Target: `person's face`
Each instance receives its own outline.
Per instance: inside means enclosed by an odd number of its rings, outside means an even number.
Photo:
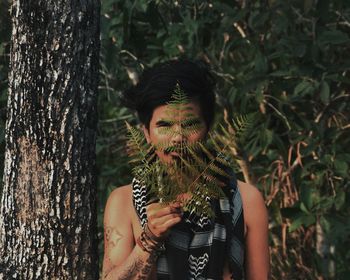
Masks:
[[[163,148],[159,148],[159,146],[163,146],[180,147],[187,143],[193,143],[204,139],[208,131],[206,124],[203,118],[202,113],[198,104],[194,102],[190,102],[181,109],[175,109],[169,105],[161,105],[154,110],[149,126],[149,129],[143,128],[147,142],[156,146],[156,153],[162,162],[167,163],[171,163],[174,157],[178,156],[177,151],[168,151]]]

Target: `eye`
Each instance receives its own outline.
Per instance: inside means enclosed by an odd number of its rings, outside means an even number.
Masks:
[[[167,121],[160,121],[156,123],[157,127],[169,127],[173,124],[171,122]]]
[[[181,125],[183,128],[187,128],[195,126],[201,123],[202,122],[198,119],[189,119],[184,121],[183,121]]]

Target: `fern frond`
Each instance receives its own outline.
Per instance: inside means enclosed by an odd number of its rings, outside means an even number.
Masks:
[[[197,177],[201,176],[201,173],[192,162],[190,162],[182,157],[180,155],[179,159],[180,158],[186,169],[187,168],[189,172],[190,173],[194,176]]]
[[[256,117],[256,113],[249,113],[251,114],[242,115],[238,115],[233,118],[232,119],[231,125],[231,130],[233,130],[235,137],[236,141],[240,143],[243,143],[251,131],[254,127]]]
[[[208,167],[208,168],[212,173],[215,176],[219,175],[227,178],[231,177],[226,173],[228,172],[226,172],[215,164],[215,162],[211,162]]]
[[[172,94],[171,99],[172,99],[168,104],[170,108],[180,109],[183,110],[185,105],[186,104],[190,103],[190,102],[186,94],[180,87],[179,83],[177,83],[175,87],[174,93]]]
[[[213,133],[209,133],[209,140],[211,145],[213,146],[214,150],[219,151],[223,150],[222,149],[222,141],[221,143],[219,142],[223,139],[217,136],[219,135],[215,132]]]
[[[234,153],[248,136],[254,123],[254,118],[250,116],[238,116],[231,121],[225,120],[227,126],[219,125],[219,131],[210,133],[207,143],[201,142],[190,143],[184,142],[175,145],[169,141],[163,141],[151,146],[144,142],[143,133],[127,124],[130,139],[128,146],[133,157],[131,161],[139,165],[132,170],[149,187],[149,193],[165,204],[182,198],[184,194],[188,194],[190,198],[186,200],[185,209],[199,215],[204,214],[210,216],[215,215],[207,198],[219,198],[226,197],[223,188],[229,181],[231,177],[227,171],[231,169],[233,164],[232,159],[227,156],[234,154],[233,160],[240,156]],[[169,139],[180,134],[186,138],[202,129],[202,125],[197,116],[189,112],[189,101],[185,93],[177,83],[172,99],[168,104],[169,108],[169,117],[163,120],[168,124],[162,127],[158,131]],[[171,165],[164,164],[157,157],[154,151],[162,151],[166,153],[176,152],[179,156],[174,156]],[[174,124],[179,129],[173,129]]]
[[[127,122],[126,123],[125,121],[128,132],[128,142],[127,144],[129,155],[141,161],[147,161],[148,155],[147,157],[150,147],[150,145],[148,145],[144,138],[143,133],[139,130],[133,127]]]
[[[196,165],[200,167],[204,168],[206,167],[208,163],[206,162],[204,158],[200,157],[200,155],[194,151],[190,149],[188,149],[188,150]]]
[[[203,143],[199,142],[199,144],[198,144],[202,152],[203,151],[205,155],[206,157],[207,155],[208,159],[213,160],[215,159],[215,156]]]
[[[210,217],[214,216],[214,213],[211,207],[210,202],[210,198],[208,201],[208,196],[201,188],[204,186],[198,185],[193,193],[191,198],[187,201],[184,208],[191,214],[202,215],[200,214],[204,213]]]
[[[208,182],[206,187],[205,190],[208,196],[212,198],[216,198],[218,199],[226,197],[226,196],[221,186],[215,182],[215,183]]]

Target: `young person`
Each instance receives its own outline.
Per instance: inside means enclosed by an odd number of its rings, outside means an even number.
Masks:
[[[178,280],[193,279],[232,279],[263,280],[268,279],[269,269],[268,230],[268,220],[266,208],[261,194],[255,187],[240,181],[232,180],[225,188],[228,197],[216,202],[214,220],[197,217],[197,219],[189,219],[188,213],[184,212],[180,201],[166,205],[153,201],[147,201],[146,190],[147,186],[142,186],[135,178],[131,184],[117,188],[109,195],[104,214],[105,246],[103,265],[103,279],[174,279]],[[159,64],[145,71],[137,85],[124,92],[123,99],[126,106],[137,111],[147,142],[153,144],[168,142],[176,146],[182,143],[191,143],[205,139],[213,121],[215,98],[214,90],[215,82],[207,67],[203,63],[186,60],[175,60]],[[190,100],[185,113],[174,117],[175,121],[167,122],[169,107],[168,103],[171,99],[176,85],[183,89]],[[201,127],[193,133],[185,135],[181,133],[184,117],[190,113]],[[176,151],[168,152],[161,149],[154,151],[161,161],[170,164],[178,155]],[[164,134],[160,132],[165,127],[179,133]]]

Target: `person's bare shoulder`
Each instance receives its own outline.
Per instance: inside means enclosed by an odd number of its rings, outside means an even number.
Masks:
[[[242,198],[244,217],[246,225],[248,228],[252,225],[258,221],[262,219],[266,222],[267,216],[267,212],[264,199],[260,191],[254,186],[250,184],[240,181],[238,181],[238,187]]]
[[[107,200],[104,216],[104,223],[107,224],[113,223],[112,221],[123,219],[123,217],[130,219],[130,206],[132,202],[132,189],[131,184],[123,186],[117,188],[111,192]]]
[[[125,196],[130,196],[132,192],[132,185],[130,184],[122,186],[116,188],[110,193],[109,198],[110,199],[117,198],[121,196],[123,196],[125,199]]]
[[[103,270],[103,274],[106,275],[116,266],[122,263],[132,250],[134,245],[133,239],[134,240],[132,228],[132,224],[130,211],[132,200],[132,189],[130,184],[125,186],[119,187],[112,191],[108,198],[105,209],[104,216],[104,251]]]
[[[132,189],[131,184],[129,184],[127,185],[121,186],[114,189],[110,194],[107,201],[107,206],[108,204],[108,203],[113,204],[113,205],[120,200],[130,199],[132,194]]]
[[[241,181],[238,180],[238,187],[242,197],[242,199],[248,202],[255,202],[263,200],[263,197],[259,190],[254,186],[248,183]]]
[[[238,184],[239,189],[242,198],[244,219],[246,228],[245,241],[245,263],[246,279],[269,279],[269,258],[268,235],[268,215],[263,196],[257,188],[247,183],[239,181]]]

